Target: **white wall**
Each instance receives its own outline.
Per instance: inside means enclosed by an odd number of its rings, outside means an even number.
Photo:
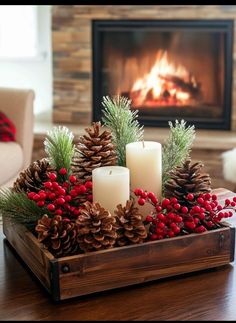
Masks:
[[[50,115],[52,110],[52,61],[51,38],[51,6],[47,5],[39,5],[38,8],[39,33],[40,51],[45,54],[45,56],[33,59],[13,59],[9,60],[5,59],[0,59],[0,87],[27,88],[32,88],[35,92],[35,96],[34,115],[40,118],[41,115]]]

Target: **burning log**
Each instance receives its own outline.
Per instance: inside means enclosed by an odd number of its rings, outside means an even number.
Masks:
[[[189,82],[185,82],[184,80],[177,76],[171,75],[158,75],[159,78],[162,79],[168,83],[168,82],[172,83],[175,87],[179,88],[181,91],[189,93],[192,96],[190,97],[196,98],[200,96],[201,94],[200,88],[200,84],[199,83],[195,83],[190,80]]]

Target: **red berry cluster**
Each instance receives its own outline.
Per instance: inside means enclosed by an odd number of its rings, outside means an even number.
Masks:
[[[28,198],[36,202],[39,207],[47,207],[47,210],[53,215],[55,215],[75,217],[79,215],[82,204],[80,200],[82,196],[85,197],[86,195],[86,200],[92,201],[92,182],[88,181],[83,184],[79,183],[77,179],[74,175],[70,175],[67,180],[62,180],[58,181],[58,177],[55,171],[48,174],[48,181],[43,183],[44,188],[37,193],[32,191],[27,194]],[[63,176],[67,174],[67,170],[64,168],[59,169],[59,174]]]
[[[138,204],[143,205],[147,202],[153,205],[154,209],[153,214],[146,216],[145,224],[150,224],[149,229],[149,236],[151,240],[155,240],[173,237],[179,235],[194,233],[201,233],[208,230],[216,229],[219,225],[220,219],[231,217],[234,213],[230,210],[236,211],[236,196],[232,200],[226,199],[224,202],[224,206],[220,205],[218,200],[217,195],[208,193],[199,195],[195,200],[194,194],[189,194],[185,197],[192,204],[191,207],[182,206],[175,197],[169,199],[165,198],[161,201],[158,200],[153,192],[148,193],[141,189],[136,189],[134,192],[138,199]]]

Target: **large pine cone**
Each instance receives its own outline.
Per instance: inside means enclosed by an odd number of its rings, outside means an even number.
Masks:
[[[92,170],[99,167],[106,166],[111,166],[116,164],[117,160],[117,156],[114,145],[111,140],[112,136],[111,132],[107,130],[101,132],[101,122],[94,122],[90,128],[84,128],[88,135],[80,136],[79,140],[75,148],[75,154],[73,158],[72,165],[72,170],[75,175],[84,182],[92,180]]]
[[[204,166],[201,161],[191,164],[191,160],[187,159],[182,166],[177,166],[174,170],[170,172],[170,179],[166,182],[165,187],[165,197],[171,198],[175,196],[180,204],[185,205],[192,204],[185,198],[189,193],[193,194],[196,199],[200,194],[204,193],[211,192],[211,179],[208,173],[201,173],[201,168]]]
[[[76,254],[79,250],[79,246],[77,240],[77,235],[78,235],[76,223],[66,218],[62,218],[59,214],[50,219],[46,214],[39,220],[37,226],[36,224],[35,230],[38,234],[38,238],[39,242],[42,242],[55,257],[61,257]]]
[[[122,246],[130,244],[134,244],[143,243],[147,236],[146,230],[142,220],[142,215],[139,215],[138,208],[134,206],[134,200],[128,200],[123,208],[121,204],[118,205],[116,211],[115,209],[116,219],[117,239],[118,246]]]
[[[16,192],[26,192],[32,191],[36,192],[42,189],[43,183],[45,181],[48,179],[48,173],[52,170],[47,159],[43,157],[43,159],[38,160],[31,163],[28,168],[21,172],[16,180],[13,185],[13,191]]]
[[[84,207],[81,211],[81,213],[77,220],[78,230],[79,233],[78,238],[79,245],[82,250],[86,252],[110,248],[114,246],[117,237],[116,230],[114,226],[115,222],[115,218],[106,210],[98,203],[91,203],[87,201],[84,203]]]

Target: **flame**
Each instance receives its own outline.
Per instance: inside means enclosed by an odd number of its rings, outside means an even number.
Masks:
[[[159,50],[157,53],[155,62],[150,71],[142,77],[136,79],[132,87],[130,94],[132,101],[135,106],[148,106],[150,107],[160,105],[183,105],[187,104],[191,97],[191,94],[189,88],[197,88],[197,83],[194,77],[184,66],[180,65],[176,66],[171,62],[167,51]]]

